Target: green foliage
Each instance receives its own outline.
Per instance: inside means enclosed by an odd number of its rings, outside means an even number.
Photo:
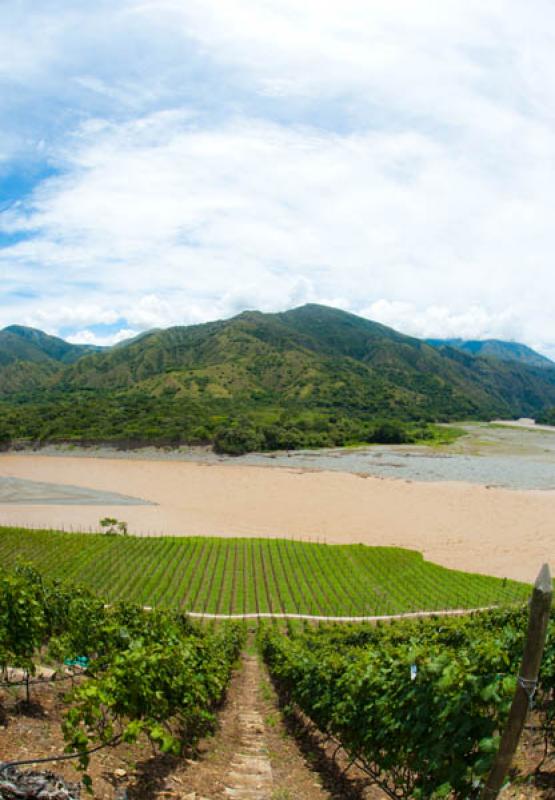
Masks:
[[[378,423],[372,434],[372,441],[376,443],[393,444],[400,444],[413,441],[405,425],[396,420],[389,420]]]
[[[40,589],[33,584],[28,575],[19,573],[9,574],[0,572],[0,668],[3,672],[8,666],[21,668],[30,674],[35,673],[34,655],[44,641],[47,631],[47,622],[45,610],[41,602]]]
[[[426,561],[417,552],[396,548],[355,545],[331,545],[279,539],[235,539],[162,537],[152,538],[112,536],[0,528],[0,562],[11,568],[22,560],[31,563],[50,579],[69,580],[88,587],[111,601],[127,600],[141,604],[210,613],[283,612],[333,616],[350,615],[386,615],[410,611],[456,608],[471,608],[510,603],[526,597],[528,589],[524,584],[451,570]],[[93,607],[84,596],[82,615],[85,628],[96,626],[86,610]],[[74,654],[83,651],[83,646],[76,646]]]
[[[106,535],[128,535],[128,526],[127,522],[118,520],[117,518],[105,517],[99,521],[100,528],[103,528]]]
[[[223,697],[244,638],[244,628],[236,625],[223,625],[213,632],[194,627],[181,613],[144,609],[140,606],[122,603],[109,605],[77,586],[46,580],[31,568],[24,567],[12,573],[0,572],[0,668],[21,667],[32,675],[38,654],[47,647],[50,656],[61,661],[78,655],[87,657],[87,680],[75,686],[66,699],[68,706],[63,725],[68,751],[79,753],[82,767],[87,768],[91,745],[133,742],[142,732],[164,752],[179,752],[209,729],[214,719],[214,709]]]
[[[247,421],[240,423],[236,423],[227,428],[219,430],[216,434],[214,440],[214,452],[232,455],[241,455],[245,453],[262,449],[264,441],[260,433]]]
[[[157,626],[156,638],[147,630],[127,631],[128,640],[124,647],[119,643],[104,649],[102,657],[97,659],[90,670],[91,679],[74,689],[69,700],[70,708],[66,715],[63,728],[69,750],[82,752],[81,763],[85,769],[88,764],[87,749],[96,744],[117,741],[134,742],[142,732],[164,752],[179,753],[184,744],[191,744],[211,727],[214,721],[213,709],[222,699],[243,639],[239,627],[224,626],[216,634],[179,630],[171,618],[162,616]]]
[[[555,406],[545,410],[537,416],[536,422],[540,424],[555,426]]]
[[[323,628],[286,637],[265,628],[260,637],[262,652],[285,698],[299,706],[322,731],[338,738],[351,757],[360,759],[383,787],[399,797],[432,798],[454,795],[459,798],[477,797],[481,780],[488,773],[497,749],[499,733],[505,721],[516,684],[515,675],[522,649],[527,614],[522,611],[496,612],[460,619],[407,622],[372,628]]]
[[[7,448],[10,446],[12,439],[12,434],[11,429],[6,423],[6,422],[0,419],[0,450]]]

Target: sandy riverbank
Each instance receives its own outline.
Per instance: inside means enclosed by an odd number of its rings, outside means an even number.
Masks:
[[[9,477],[74,486],[137,497],[155,504],[146,506],[0,504],[0,523],[55,527],[95,528],[101,516],[111,515],[128,521],[131,532],[177,535],[197,535],[294,537],[340,543],[361,542],[370,545],[395,545],[421,550],[427,558],[445,566],[532,581],[544,560],[555,564],[555,492],[504,490],[460,483],[413,483],[340,473],[221,465],[209,466],[183,462],[72,458],[5,454],[0,457],[0,477]]]

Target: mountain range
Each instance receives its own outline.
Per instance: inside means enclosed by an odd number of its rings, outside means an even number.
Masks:
[[[284,444],[279,437],[288,430],[294,443],[309,445],[355,439],[378,419],[398,420],[406,424],[501,416],[535,416],[555,405],[555,364],[527,347],[509,342],[466,342],[459,340],[420,340],[347,312],[311,303],[283,313],[245,312],[231,319],[148,332],[135,339],[110,348],[75,345],[32,329],[14,325],[0,332],[0,419],[12,438],[25,437],[43,441],[56,439],[194,442],[212,442],[221,430],[247,428],[267,446]]]
[[[480,340],[465,340],[457,338],[449,339],[427,339],[426,342],[437,348],[450,347],[461,350],[476,356],[483,356],[498,359],[504,361],[514,361],[531,366],[546,367],[551,367],[555,366],[552,360],[538,353],[524,344],[494,339]]]

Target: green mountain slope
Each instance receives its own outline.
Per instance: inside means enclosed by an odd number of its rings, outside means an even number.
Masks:
[[[12,325],[0,331],[0,364],[8,360],[21,360],[35,362],[43,362],[51,360],[65,364],[73,363],[84,355],[103,349],[93,345],[80,345],[72,344],[60,338],[49,335],[37,329],[24,326]]]
[[[100,349],[92,346],[71,344],[57,337],[51,336],[39,330],[22,326],[12,325],[0,331],[0,395],[19,392],[38,388],[47,384],[49,378],[58,373],[63,365],[72,363],[84,355]]]
[[[471,414],[508,413],[541,409],[554,394],[555,371],[543,374],[512,364],[495,364],[450,350],[441,352],[421,341],[346,312],[310,304],[281,314],[246,312],[231,320],[153,332],[125,347],[80,359],[71,369],[66,370],[59,384],[68,389],[120,389],[141,386],[155,395],[165,390],[197,398],[275,402],[306,403],[350,408],[374,413],[399,412],[412,417],[422,414],[451,417]]]
[[[67,364],[28,360],[25,369],[45,369],[26,384],[7,389],[2,382],[3,369],[0,365],[0,393],[4,423],[16,435],[44,439],[68,438],[137,441],[212,441],[230,430],[237,439],[246,438],[248,447],[288,447],[373,439],[377,419],[395,419],[410,423],[473,417],[533,415],[555,404],[555,369],[478,357],[446,345],[440,349],[376,323],[338,310],[314,304],[282,313],[246,312],[230,320],[153,331],[118,347],[91,354],[80,353],[74,363]]]
[[[511,342],[493,339],[485,340],[466,340],[454,338],[456,339],[430,339],[426,340],[429,344],[440,349],[446,346],[461,350],[476,356],[476,355],[493,358],[504,361],[513,361],[531,366],[554,368],[555,362],[537,352],[528,346],[515,342]]]

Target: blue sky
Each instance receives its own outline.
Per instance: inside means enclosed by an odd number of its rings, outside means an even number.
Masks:
[[[544,0],[527,9],[515,0],[480,2],[473,0],[341,0],[122,0],[90,4],[50,0],[19,0],[0,19],[0,325],[24,323],[80,341],[110,343],[148,328],[192,323],[231,315],[247,308],[279,310],[311,301],[336,305],[416,335],[515,338],[555,357],[554,209],[555,205],[555,8]]]

